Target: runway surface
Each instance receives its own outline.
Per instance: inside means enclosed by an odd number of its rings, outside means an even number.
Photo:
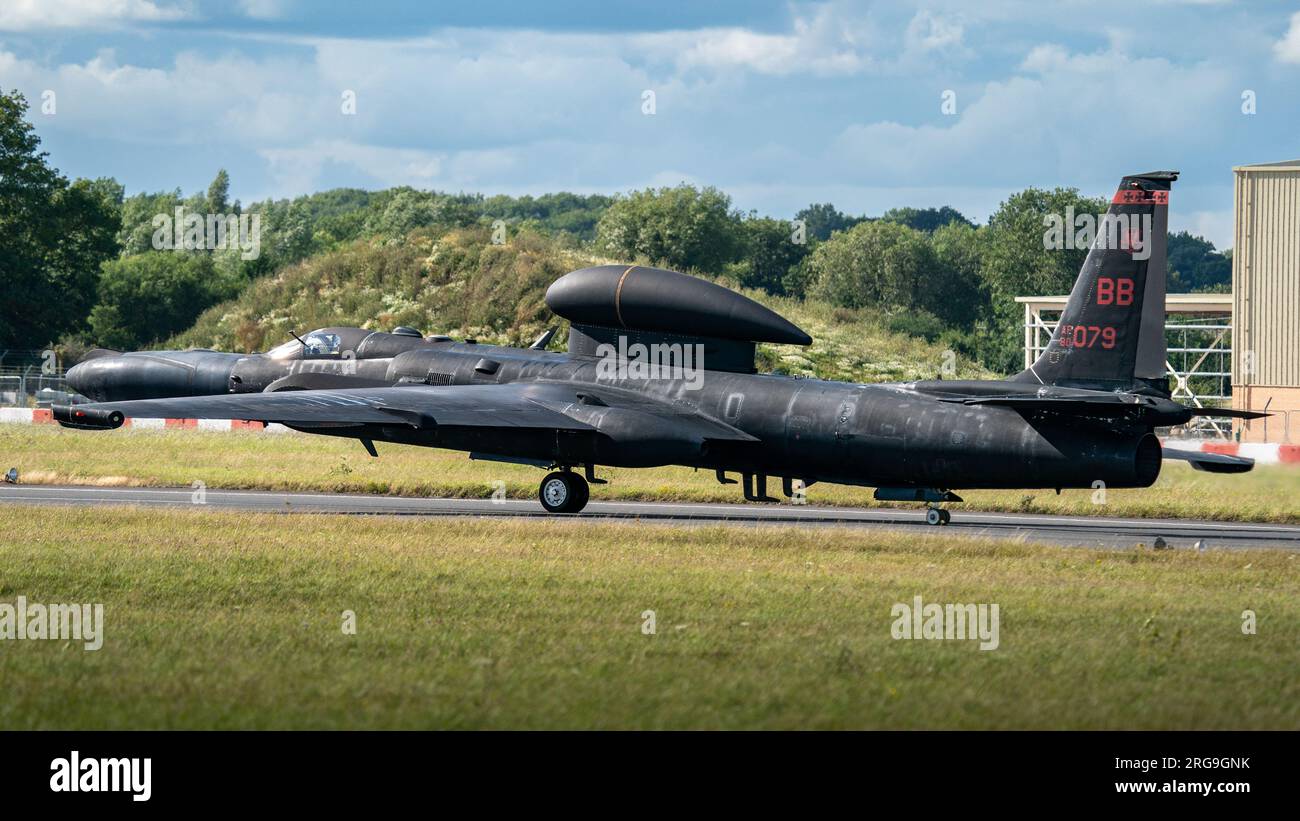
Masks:
[[[0,486],[0,505],[62,505],[79,506],[132,505],[150,507],[195,508],[257,512],[427,516],[452,516],[644,521],[674,525],[785,526],[878,529],[971,537],[1007,538],[1072,546],[1115,547],[1155,546],[1157,537],[1174,549],[1207,549],[1280,548],[1300,551],[1300,527],[1183,520],[1143,519],[954,511],[951,525],[935,528],[924,524],[922,509],[863,509],[780,504],[714,504],[634,502],[592,502],[583,513],[555,516],[543,512],[538,502],[530,500],[478,500],[263,491],[206,490],[204,506],[194,504],[192,488],[111,488],[4,484]]]

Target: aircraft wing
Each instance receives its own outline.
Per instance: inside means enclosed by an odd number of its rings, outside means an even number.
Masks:
[[[643,393],[604,385],[576,385],[568,387],[566,404],[571,403],[576,395],[579,403],[579,408],[566,407],[552,400],[540,399],[547,406],[580,418],[598,417],[602,408],[609,408],[657,420],[670,426],[683,438],[740,442],[759,442],[758,438],[720,420],[703,413],[695,405],[682,401],[670,401]]]
[[[82,428],[119,428],[127,417],[156,418],[232,419],[284,424],[299,428],[335,428],[376,424],[406,425],[415,428],[451,427],[516,428],[581,431],[604,430],[603,419],[607,410],[616,410],[671,427],[681,437],[752,442],[757,438],[687,406],[679,406],[643,395],[616,389],[560,382],[529,382],[486,385],[446,386],[413,385],[329,390],[300,390],[112,402],[54,407],[54,419],[64,426]],[[629,428],[609,430],[616,437]]]
[[[524,383],[500,385],[458,386],[408,386],[327,390],[301,390],[97,403],[73,406],[55,406],[54,419],[71,427],[120,427],[125,417],[164,418],[231,419],[280,423],[302,427],[326,426],[341,427],[369,424],[401,424],[413,427],[462,426],[541,428],[590,431],[591,426],[541,403],[567,397],[575,402],[573,391],[558,391],[558,386]]]

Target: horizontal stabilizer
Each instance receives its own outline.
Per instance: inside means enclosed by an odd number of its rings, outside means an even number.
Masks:
[[[1149,424],[1163,426],[1184,424],[1193,417],[1226,417],[1244,419],[1257,419],[1270,414],[1256,411],[1212,408],[1190,408],[1170,399],[1139,394],[1090,391],[1081,391],[1062,395],[1021,395],[953,397],[941,401],[971,405],[988,405],[1009,407],[1024,412],[1035,411],[1094,417],[1121,417],[1137,413]]]
[[[1207,472],[1218,473],[1241,473],[1248,472],[1254,467],[1255,461],[1250,458],[1208,452],[1169,448],[1164,448],[1162,457],[1167,460],[1188,461],[1194,469]]]
[[[1195,408],[1189,410],[1192,416],[1221,417],[1245,419],[1249,420],[1262,418],[1270,416],[1270,413],[1258,411],[1218,408]]]
[[[1004,406],[1022,410],[1035,410],[1107,416],[1121,416],[1137,410],[1155,409],[1157,400],[1133,394],[1098,393],[1090,396],[995,396],[958,398],[942,400],[969,405],[987,405]]]

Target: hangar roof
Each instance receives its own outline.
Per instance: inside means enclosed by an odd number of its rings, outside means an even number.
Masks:
[[[1266,163],[1249,164],[1234,166],[1233,171],[1278,171],[1293,170],[1300,171],[1300,159],[1295,160]]]

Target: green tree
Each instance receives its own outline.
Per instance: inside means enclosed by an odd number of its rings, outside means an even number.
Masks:
[[[238,283],[218,275],[211,256],[207,254],[170,251],[150,251],[145,253],[113,260],[104,264],[99,283],[99,301],[90,314],[91,333],[98,344],[115,349],[131,349],[144,347],[188,328],[203,310],[237,293]]]
[[[848,216],[838,210],[830,203],[811,204],[795,214],[795,219],[804,221],[807,239],[822,241],[829,239],[834,232],[846,230],[863,221],[863,218]]]
[[[382,210],[373,216],[367,226],[369,231],[393,237],[403,237],[412,230],[433,224],[437,218],[437,206],[432,194],[407,187],[401,187],[393,190]]]
[[[648,189],[617,197],[601,218],[597,226],[597,245],[604,251],[621,259],[631,260],[640,257],[674,268],[718,272],[725,264],[738,258],[742,245],[740,215],[732,210],[729,196],[711,187],[700,189],[685,184],[670,188]]]
[[[597,223],[612,201],[611,197],[603,195],[581,195],[568,192],[560,192],[538,196],[524,195],[517,198],[499,194],[479,202],[479,214],[489,221],[500,219],[512,225],[530,222],[543,231],[569,233],[584,241],[594,240]]]
[[[405,237],[412,230],[436,224],[450,226],[463,226],[474,222],[478,215],[478,206],[475,197],[468,195],[445,195],[404,187],[392,189],[381,209],[373,214],[367,225],[369,231],[395,238]]]
[[[741,233],[743,256],[734,268],[737,279],[742,286],[761,289],[771,294],[782,295],[787,293],[786,284],[792,268],[800,263],[808,252],[808,245],[793,242],[791,224],[787,221],[768,218],[752,217],[743,221]]]
[[[4,283],[4,299],[0,309],[0,347],[38,348],[82,326],[92,301],[101,262],[116,253],[115,236],[120,223],[120,188],[111,180],[69,182],[48,164],[32,125],[25,120],[27,104],[22,94],[0,94],[0,282]]]
[[[121,254],[126,255],[138,254],[152,249],[153,236],[156,230],[154,218],[162,214],[174,221],[175,208],[184,200],[180,189],[166,192],[147,193],[141,192],[126,198],[123,203],[121,224],[117,239]]]
[[[1230,256],[1218,252],[1210,241],[1185,231],[1168,234],[1167,261],[1167,287],[1169,292],[1226,292],[1231,289],[1232,265]]]
[[[1084,197],[1074,188],[1041,189],[1030,188],[1009,197],[990,218],[980,267],[981,277],[989,295],[993,343],[987,348],[986,363],[989,367],[1007,372],[1018,370],[1022,363],[1023,309],[1015,300],[1015,296],[1064,294],[1069,292],[1087,255],[1087,248],[1045,248],[1046,218],[1052,214],[1063,220],[1069,207],[1076,214],[1104,214],[1107,208],[1106,199]]]
[[[812,254],[808,253],[797,263],[791,266],[784,277],[782,283],[783,291],[787,295],[802,299],[806,297],[814,282],[814,275],[811,264]]]
[[[837,305],[850,308],[876,306],[888,309],[926,307],[943,298],[929,278],[937,267],[934,252],[925,234],[897,223],[875,221],[861,223],[819,244],[809,259],[815,283],[812,293]]]
[[[482,196],[477,194],[439,194],[435,200],[435,223],[448,228],[469,226],[476,222],[481,213],[482,201]]]
[[[266,265],[272,269],[281,265],[298,261],[309,256],[312,251],[312,233],[310,217],[306,209],[295,203],[283,203],[280,207],[272,208],[262,222],[262,229],[269,235],[262,238],[262,252],[268,255]]]
[[[948,206],[944,206],[938,209],[932,208],[918,209],[909,207],[893,208],[886,212],[880,219],[899,223],[924,232],[932,232],[944,226],[955,223],[973,227],[973,223],[968,220],[958,211]]]
[[[933,294],[928,301],[934,314],[950,326],[969,330],[981,316],[987,315],[988,297],[984,290],[980,272],[983,253],[984,232],[965,221],[951,221],[935,229],[930,237],[936,263],[928,288]]]
[[[225,214],[229,206],[228,198],[229,190],[229,175],[225,169],[220,169],[207,190],[206,204],[208,213],[215,214]]]

